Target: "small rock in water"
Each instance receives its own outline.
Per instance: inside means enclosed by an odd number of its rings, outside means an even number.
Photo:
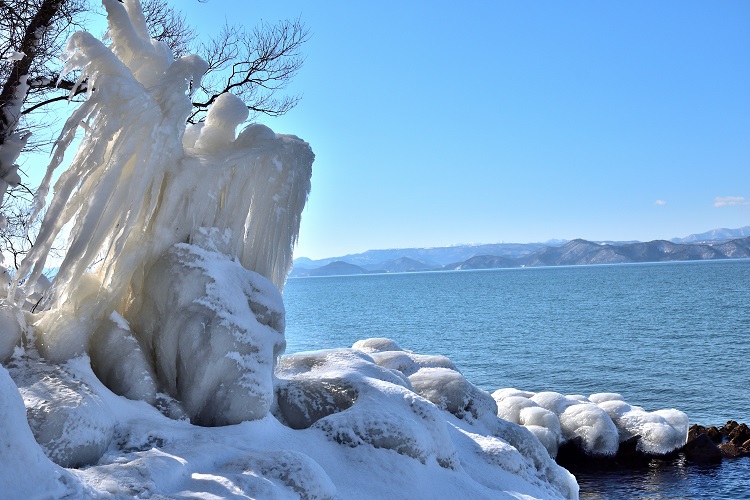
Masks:
[[[749,455],[749,454],[733,442],[726,442],[717,446],[724,458],[738,458]]]
[[[713,442],[717,443],[717,444],[722,442],[723,441],[723,437],[721,433],[717,427],[715,426],[710,426],[706,431],[706,433]]]
[[[735,427],[729,434],[728,438],[733,444],[738,445],[742,445],[746,441],[750,439],[750,429],[746,424],[742,423]]]
[[[708,463],[721,461],[722,457],[722,453],[717,446],[706,433],[698,434],[694,433],[694,437],[690,438],[682,450],[688,460],[695,462]]]
[[[729,420],[725,425],[720,428],[720,431],[723,436],[728,437],[731,432],[739,425],[738,422],[737,422],[733,420]]]

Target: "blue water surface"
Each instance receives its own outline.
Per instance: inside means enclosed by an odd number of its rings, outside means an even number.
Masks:
[[[389,337],[413,352],[447,355],[470,381],[488,391],[509,387],[533,391],[549,390],[571,395],[618,391],[629,403],[650,410],[676,408],[686,412],[693,423],[721,425],[730,419],[750,423],[750,292],[750,260],[715,261],[534,268],[289,279],[285,289],[287,352],[351,346],[357,340],[372,337]],[[610,471],[578,477],[584,498],[750,498],[750,459],[742,459],[707,468],[677,463],[656,465],[647,470]]]

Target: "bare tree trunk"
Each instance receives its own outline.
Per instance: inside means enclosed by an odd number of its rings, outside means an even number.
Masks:
[[[39,9],[27,27],[24,34],[21,44],[17,49],[25,54],[20,60],[13,61],[11,72],[0,93],[0,147],[6,140],[15,130],[20,116],[20,105],[25,99],[25,95],[19,96],[17,91],[23,77],[28,75],[35,57],[40,38],[49,27],[61,7],[67,0],[44,0]],[[0,165],[1,168],[7,166]]]

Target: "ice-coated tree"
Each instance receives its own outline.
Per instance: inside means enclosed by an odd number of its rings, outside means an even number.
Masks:
[[[62,77],[60,57],[66,40],[72,32],[83,29],[103,12],[96,0],[1,0],[0,7],[0,147],[0,210],[6,224],[0,229],[0,251],[14,259],[6,264],[18,268],[18,263],[33,243],[34,223],[30,218],[34,189],[18,172],[16,162],[19,155],[33,151],[48,153],[64,120],[59,109],[51,106],[58,101],[82,101],[88,85],[76,81],[77,74]],[[187,53],[197,53],[210,64],[207,73],[193,95],[193,110],[188,119],[192,123],[204,120],[207,109],[222,93],[231,91],[245,102],[252,118],[260,114],[282,116],[298,103],[299,95],[277,95],[285,88],[303,64],[301,49],[310,33],[300,20],[284,20],[275,24],[263,23],[248,31],[241,27],[226,25],[215,37],[198,40],[182,14],[166,0],[140,0],[150,37],[166,43],[177,57]],[[66,107],[64,113],[69,114],[76,108]],[[31,238],[26,231],[31,226]]]

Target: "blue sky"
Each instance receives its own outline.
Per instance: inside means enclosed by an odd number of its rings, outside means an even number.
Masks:
[[[599,1],[339,2],[191,0],[177,3],[200,33],[216,32],[224,21],[252,26],[258,21],[300,17],[314,34],[304,48],[307,61],[289,91],[304,94],[301,103],[284,118],[259,120],[281,133],[293,133],[310,142],[316,154],[312,191],[303,219],[297,257],[323,258],[378,248],[448,245],[462,243],[524,242],[581,237],[594,240],[644,240],[677,237],[718,227],[741,227],[750,222],[750,1]]]

